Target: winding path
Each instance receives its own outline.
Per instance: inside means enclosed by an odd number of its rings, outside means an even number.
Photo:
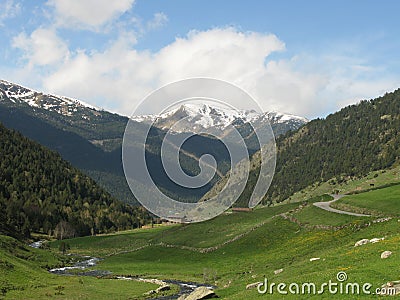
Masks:
[[[334,199],[330,201],[324,202],[317,202],[313,203],[313,205],[327,211],[340,214],[344,214],[354,216],[366,217],[370,217],[370,215],[363,214],[350,212],[346,211],[339,210],[331,207],[329,206],[346,195],[336,194],[331,194],[331,195]]]

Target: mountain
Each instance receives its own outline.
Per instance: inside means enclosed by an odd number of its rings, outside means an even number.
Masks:
[[[289,198],[293,194],[310,185],[318,185],[323,182],[330,181],[343,183],[351,179],[360,178],[371,171],[386,169],[400,163],[400,89],[371,100],[362,100],[357,104],[346,107],[328,116],[324,119],[314,119],[296,131],[291,131],[277,138],[277,160],[274,178],[264,201],[269,202],[275,201],[279,202]],[[258,155],[253,155],[252,168],[250,176],[254,182],[248,182],[246,192],[251,191],[258,176],[260,163]],[[238,199],[241,206],[247,206],[247,197],[243,196]]]
[[[85,105],[78,101],[52,95],[42,94],[12,83],[0,81],[0,120],[6,127],[14,129],[45,146],[60,153],[62,157],[94,179],[117,198],[132,204],[137,203],[126,182],[122,166],[122,139],[128,118],[114,114]],[[149,134],[146,150],[151,171],[154,180],[163,191],[174,198],[193,201],[193,197],[200,195],[210,188],[211,183],[194,193],[188,189],[183,189],[170,180],[162,168],[162,163],[160,159],[161,144],[164,132],[155,128]],[[196,137],[193,142],[200,139],[202,147],[192,147],[191,143],[185,144],[186,151],[196,154],[192,157],[184,155],[183,163],[185,171],[190,175],[197,171],[198,165],[196,158],[205,152],[205,148],[216,148],[211,144],[218,144],[217,140],[204,137]],[[134,137],[140,137],[146,134],[141,123],[136,123]],[[58,109],[68,105],[68,114],[66,109]],[[212,153],[224,152],[216,150]]]
[[[271,111],[272,112],[258,113],[253,110],[237,110],[204,104],[192,103],[188,104],[184,104],[158,115],[148,115],[134,116],[130,119],[134,121],[149,124],[166,131],[170,131],[178,135],[181,133],[203,133],[207,136],[213,135],[217,138],[222,138],[227,142],[234,147],[240,147],[243,140],[250,156],[260,149],[260,144],[257,135],[255,133],[270,126],[275,136],[278,136],[287,132],[295,130],[299,128],[308,122],[307,118]],[[225,157],[225,164],[229,161],[229,157]],[[240,136],[235,134],[236,130]],[[268,129],[262,132],[267,133]],[[190,150],[195,151],[196,147]],[[228,164],[227,169],[230,169]]]
[[[125,181],[121,161],[121,147],[123,135],[128,118],[99,109],[74,99],[41,93],[1,79],[0,84],[0,120],[6,127],[14,129],[45,146],[60,153],[63,158],[93,178],[117,198],[130,203],[136,203]]]
[[[4,80],[0,80],[0,84],[2,89],[0,93],[1,93],[3,97],[8,99],[12,102],[17,103],[17,102],[22,103],[23,102],[33,107],[41,108],[50,111],[56,112],[65,116],[71,116],[75,114],[81,113],[83,118],[90,118],[89,116],[84,114],[89,110],[98,110],[98,109],[90,105],[79,100],[69,98],[61,96],[52,95],[50,94],[46,95],[40,92],[17,85]]]
[[[122,116],[98,109],[81,101],[65,97],[42,93],[4,80],[0,80],[0,104],[8,109],[19,110],[30,116],[34,117],[49,124],[54,127],[67,132],[75,133],[97,147],[106,151],[111,151],[116,149],[121,145],[122,137],[127,121],[127,117]]]
[[[126,182],[122,166],[122,141],[125,128],[129,118],[102,110],[75,99],[43,93],[0,79],[0,120],[6,127],[14,129],[45,146],[60,153],[62,157],[91,177],[114,196],[128,203],[137,203]],[[268,119],[271,123],[274,131],[278,135],[303,125],[307,121],[303,118],[276,113],[258,114],[247,111],[232,111],[206,105],[198,107],[191,105],[186,105],[159,116],[139,116],[132,119],[134,126],[133,139],[138,139],[146,134],[144,125],[157,117],[160,122],[150,130],[146,143],[146,158],[152,178],[163,192],[176,199],[183,201],[198,201],[226,172],[230,166],[230,159],[225,147],[218,139],[204,135],[195,135],[181,146],[180,159],[184,172],[195,177],[199,172],[199,158],[204,154],[210,154],[218,160],[218,173],[212,181],[198,189],[183,188],[170,179],[164,170],[160,155],[162,142],[165,137],[166,129],[183,115],[192,121],[187,123],[186,128],[193,130],[193,125],[200,120],[201,126],[225,129],[231,123],[236,127],[245,140],[251,156],[260,148],[255,136],[251,134],[253,130],[248,121],[252,120],[254,126],[263,126]],[[175,133],[178,138],[183,132],[183,128]]]
[[[28,237],[32,231],[47,233],[61,237],[86,235],[136,227],[140,220],[142,213],[139,208],[134,208],[115,199],[93,181],[60,157],[60,155],[47,149],[39,144],[23,137],[20,133],[7,129],[0,123],[0,216],[0,233],[15,236],[23,236]]]
[[[256,127],[262,127],[269,123],[274,131],[275,135],[279,135],[289,130],[295,130],[309,121],[305,118],[293,115],[274,112],[258,113],[252,110],[237,110],[219,107],[206,104],[185,104],[158,115],[146,115],[134,116],[130,119],[139,122],[154,123],[155,126],[164,130],[169,130],[173,126],[174,132],[199,132],[206,129],[212,128],[217,128],[223,131],[230,125],[238,127],[250,122]]]

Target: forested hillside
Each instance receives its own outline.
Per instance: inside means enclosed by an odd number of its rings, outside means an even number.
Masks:
[[[330,115],[325,119],[317,119],[310,122],[297,131],[287,133],[277,139],[277,146],[278,150],[276,172],[270,189],[266,198],[267,201],[282,201],[294,193],[311,184],[326,181],[332,179],[342,181],[352,177],[359,177],[373,170],[386,169],[400,160],[400,89],[373,100],[364,100],[356,105],[349,106],[336,113]]]
[[[55,153],[36,143],[29,140],[18,133],[5,128],[0,124],[0,232],[10,235],[29,236],[32,231],[52,234],[61,238],[107,232],[119,229],[129,229],[143,222],[148,215],[139,207],[134,208],[114,199],[91,179],[62,159],[59,154]]]

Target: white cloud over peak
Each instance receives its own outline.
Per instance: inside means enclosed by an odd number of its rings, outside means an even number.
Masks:
[[[54,15],[57,25],[69,28],[82,28],[86,29],[97,30],[111,21],[115,19],[130,9],[134,5],[134,0],[56,0],[50,0],[46,3],[56,11]]]
[[[245,88],[250,85],[265,72],[264,59],[274,51],[281,51],[285,49],[284,43],[278,39],[275,35],[250,32],[241,32],[233,28],[217,28],[205,31],[192,31],[186,37],[178,38],[171,44],[154,53],[147,51],[136,51],[126,36],[121,36],[110,45],[105,51],[93,53],[81,52],[73,57],[58,68],[49,76],[44,79],[44,85],[47,90],[60,94],[69,95],[88,100],[102,98],[106,106],[124,114],[129,114],[138,102],[154,89],[170,82],[191,77],[212,77],[237,83]]]
[[[354,103],[361,98],[378,96],[384,90],[394,88],[400,83],[389,77],[377,78],[373,76],[368,77],[368,72],[374,73],[367,63],[356,57],[337,58],[325,55],[315,56],[300,54],[289,58],[273,59],[272,53],[283,53],[286,47],[283,41],[273,34],[250,32],[244,32],[232,27],[226,27],[200,31],[191,31],[185,36],[177,38],[168,45],[157,51],[137,50],[137,36],[133,32],[120,31],[113,41],[109,41],[103,50],[89,49],[71,50],[63,40],[52,29],[37,29],[29,36],[21,34],[13,40],[14,46],[24,51],[24,56],[35,75],[41,76],[42,87],[44,91],[77,98],[112,111],[129,116],[138,103],[153,90],[171,82],[191,77],[210,77],[228,81],[234,83],[248,91],[260,104],[264,110],[276,110],[311,117],[320,116],[336,110],[346,104]],[[40,66],[48,66],[45,73],[41,71]],[[154,112],[150,106],[148,112]]]
[[[39,28],[34,31],[28,37],[25,33],[21,33],[12,40],[12,46],[23,51],[23,59],[28,60],[28,67],[41,66],[54,66],[68,58],[69,54],[69,50],[67,44],[63,40],[59,38],[54,30],[50,29]]]
[[[272,34],[263,34],[252,32],[243,32],[231,27],[226,28],[217,28],[205,31],[190,31],[186,37],[178,38],[172,43],[156,53],[155,60],[161,72],[160,78],[163,83],[177,80],[188,77],[197,77],[201,76],[212,77],[235,82],[240,83],[247,77],[260,72],[264,69],[264,59],[273,52],[282,51],[285,49],[285,44]]]

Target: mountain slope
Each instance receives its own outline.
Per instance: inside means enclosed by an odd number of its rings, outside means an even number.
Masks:
[[[97,109],[80,101],[63,97],[41,93],[0,79],[0,120],[5,126],[19,131],[24,135],[59,153],[65,159],[94,179],[117,198],[129,203],[137,203],[126,182],[122,166],[121,154],[122,140],[128,118]],[[151,176],[162,191],[175,199],[192,202],[199,200],[230,167],[230,158],[224,146],[216,139],[209,136],[196,135],[182,145],[180,160],[184,171],[188,174],[194,176],[199,173],[199,158],[204,154],[210,154],[217,158],[218,164],[218,174],[213,181],[198,189],[183,188],[169,179],[163,168],[160,157],[161,147],[166,131],[155,126],[149,133],[146,143],[146,155],[149,163]],[[231,123],[236,127],[245,140],[251,154],[258,150],[259,145],[248,122],[251,118],[256,126],[264,126],[266,121],[270,121],[276,134],[280,134],[289,130],[293,130],[304,124],[305,119],[297,117],[275,113],[258,115],[253,112],[223,110],[209,106],[197,107],[186,106],[173,112],[158,116],[137,117],[135,123],[134,140],[146,135],[144,123],[153,117],[164,121],[157,126],[164,127],[177,121],[181,114],[180,110],[185,109],[185,115],[191,117],[186,127],[191,129],[197,120],[207,120],[211,122],[207,126],[220,126],[225,127]]]
[[[331,179],[336,182],[341,183],[353,178],[360,178],[369,172],[388,168],[400,161],[400,89],[373,100],[364,100],[357,104],[349,106],[329,116],[325,119],[318,119],[311,121],[296,131],[290,131],[277,138],[277,159],[275,173],[272,183],[264,201],[269,203],[273,201],[279,202],[285,200],[295,193],[312,184],[317,185]],[[260,156],[255,154],[252,159],[250,175],[245,189],[235,204],[237,206],[247,206],[250,195],[258,178],[260,167]],[[227,179],[223,178],[208,194],[212,194],[218,191]]]
[[[268,194],[267,201],[281,201],[303,188],[314,183],[323,182],[333,178],[340,182],[342,182],[351,177],[361,177],[370,171],[388,168],[400,160],[400,89],[373,100],[363,100],[359,104],[346,107],[336,113],[330,115],[325,119],[313,120],[296,132],[291,132],[277,139],[277,146],[278,150],[276,171],[275,176]]]
[[[41,232],[53,234],[63,231],[60,236],[85,235],[119,229],[131,228],[137,224],[138,209],[133,208],[114,199],[91,179],[74,168],[55,153],[13,131],[7,129],[0,124],[0,200],[1,214],[0,233],[16,236],[29,236],[31,231]]]
[[[81,101],[64,97],[41,93],[4,80],[0,80],[0,103],[8,108],[21,109],[24,113],[39,119],[61,130],[75,133],[96,145],[102,149],[109,151],[116,149],[120,144],[122,140],[122,136],[127,122],[127,118],[122,116],[98,109]]]

